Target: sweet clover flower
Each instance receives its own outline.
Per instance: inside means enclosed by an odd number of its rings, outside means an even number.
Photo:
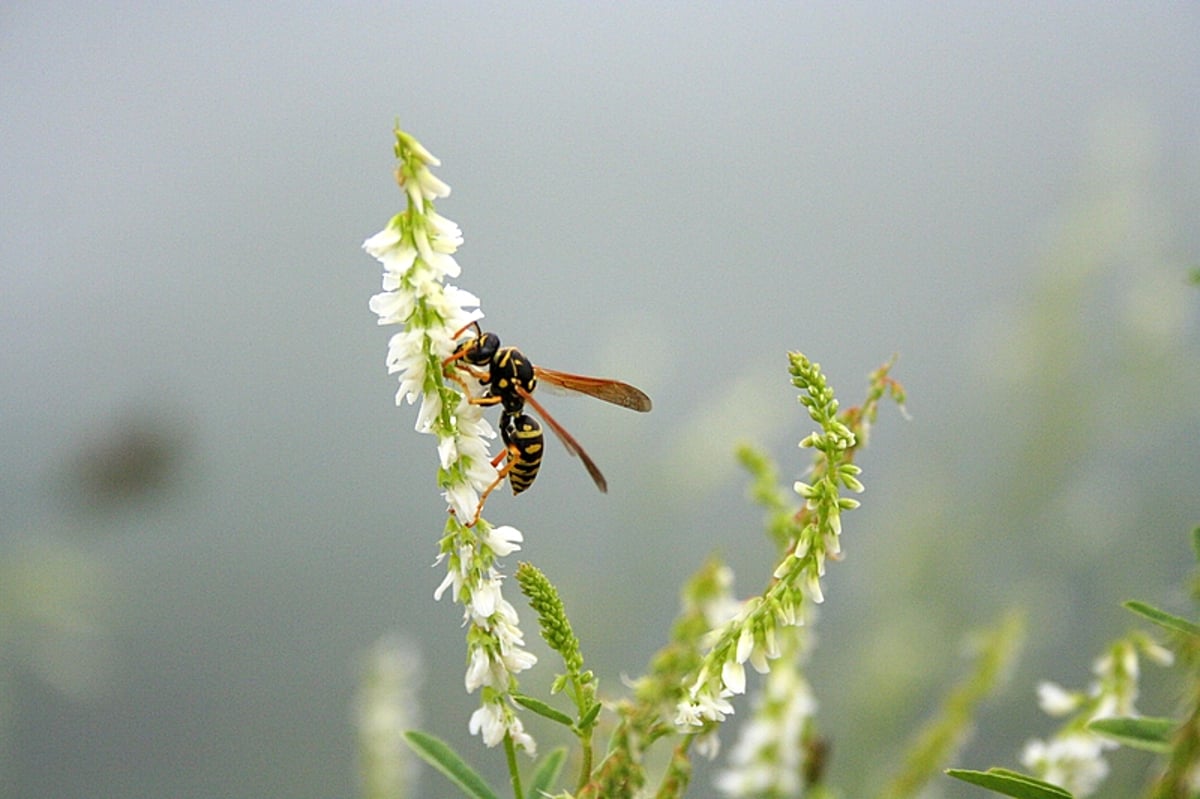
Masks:
[[[1135,705],[1138,693],[1139,652],[1162,665],[1170,664],[1171,653],[1144,635],[1136,633],[1116,641],[1093,664],[1094,679],[1086,692],[1072,692],[1053,682],[1044,682],[1038,686],[1039,706],[1048,714],[1059,717],[1076,712],[1050,740],[1033,739],[1026,744],[1021,757],[1022,763],[1038,777],[1065,789],[1077,796],[1087,796],[1095,792],[1108,774],[1109,767],[1103,753],[1117,747],[1117,743],[1090,730],[1087,725],[1094,720],[1118,716],[1131,717],[1139,715]]]
[[[503,741],[533,754],[536,747],[517,716],[511,698],[516,686],[515,675],[531,667],[537,658],[525,649],[516,609],[502,596],[502,576],[496,561],[518,550],[522,533],[509,526],[493,527],[482,518],[472,527],[462,522],[474,518],[483,492],[498,477],[488,449],[495,434],[480,408],[444,377],[444,361],[454,353],[456,334],[482,316],[477,296],[444,281],[462,273],[454,255],[464,239],[458,225],[434,211],[434,200],[448,196],[451,189],[429,170],[441,163],[410,135],[396,129],[397,180],[407,197],[407,209],[393,217],[383,230],[366,240],[363,248],[383,264],[382,292],[372,297],[369,304],[381,325],[403,325],[403,329],[391,337],[386,361],[389,372],[399,376],[396,404],[420,402],[415,429],[437,437],[438,481],[450,510],[436,563],[446,564],[447,574],[433,595],[439,600],[449,588],[453,601],[462,603],[467,632],[468,666],[464,682],[468,692],[481,691],[482,705],[470,718],[469,729],[491,747]]]
[[[1108,775],[1109,767],[1103,756],[1105,750],[1115,745],[1106,744],[1100,736],[1082,731],[1063,733],[1048,741],[1032,740],[1027,744],[1022,755],[1022,763],[1043,780],[1064,788],[1076,796],[1088,796],[1095,792]]]

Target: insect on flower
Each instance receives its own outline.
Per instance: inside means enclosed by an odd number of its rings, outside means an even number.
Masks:
[[[579,457],[600,491],[607,492],[607,483],[602,473],[579,443],[531,396],[539,380],[570,392],[580,393],[640,412],[649,412],[653,403],[643,391],[621,381],[579,375],[535,366],[515,347],[502,347],[497,334],[482,331],[477,322],[472,322],[454,334],[456,339],[473,326],[476,335],[461,341],[452,355],[443,362],[447,377],[460,385],[473,405],[501,405],[500,430],[505,449],[491,461],[494,468],[506,460],[496,479],[482,494],[471,526],[478,521],[488,495],[507,477],[515,496],[530,487],[536,477],[541,463],[544,440],[541,424],[525,411],[527,405],[541,417],[562,442],[569,453]],[[482,396],[474,396],[463,378],[456,370],[466,371],[487,388]],[[485,371],[474,367],[487,367]]]

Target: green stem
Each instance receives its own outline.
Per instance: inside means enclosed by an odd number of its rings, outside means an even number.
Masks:
[[[591,780],[593,765],[593,749],[592,740],[593,726],[589,726],[586,730],[580,730],[579,735],[582,757],[576,791],[578,795]]]
[[[505,749],[508,766],[510,774],[510,782],[512,786],[515,799],[524,799],[515,745],[510,734],[506,732],[504,740]]]

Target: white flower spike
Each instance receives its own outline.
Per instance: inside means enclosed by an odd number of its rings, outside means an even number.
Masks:
[[[449,196],[450,188],[429,170],[441,163],[410,135],[397,129],[395,150],[399,163],[395,174],[408,199],[408,209],[393,217],[382,231],[368,238],[362,247],[383,264],[382,290],[368,302],[380,325],[402,325],[404,329],[389,340],[386,363],[389,373],[399,376],[396,404],[420,402],[414,429],[437,437],[438,481],[451,512],[437,562],[446,561],[447,574],[433,594],[439,600],[449,588],[454,602],[461,603],[468,628],[468,665],[464,680],[467,692],[482,691],[482,705],[470,718],[469,729],[491,747],[506,740],[532,754],[537,748],[516,715],[510,694],[516,687],[516,674],[531,667],[537,659],[525,649],[515,609],[502,595],[502,579],[495,561],[518,550],[523,535],[511,526],[492,527],[483,519],[470,528],[460,521],[475,518],[481,495],[498,476],[489,452],[489,442],[496,435],[480,409],[445,379],[443,363],[454,353],[456,333],[482,317],[478,296],[444,281],[462,274],[454,255],[464,240],[458,224],[434,211],[433,200]]]

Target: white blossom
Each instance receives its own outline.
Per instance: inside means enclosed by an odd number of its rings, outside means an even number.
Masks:
[[[485,545],[493,551],[497,557],[504,557],[521,548],[520,543],[524,540],[520,531],[510,526],[503,525],[496,527],[489,527],[481,536]]]
[[[465,676],[465,688],[468,693],[472,693],[479,688],[485,685],[492,687],[498,687],[492,677],[492,660],[484,647],[476,646],[471,649],[468,660],[468,666]]]
[[[816,713],[816,702],[806,681],[802,678],[793,660],[771,670],[762,691],[755,699],[750,718],[741,729],[737,741],[731,749],[728,768],[716,777],[717,788],[727,796],[748,797],[767,795],[788,796],[801,796],[800,777],[805,749],[803,745],[806,723]]]
[[[1037,686],[1038,701],[1039,707],[1047,714],[1053,716],[1063,716],[1078,708],[1082,698],[1077,694],[1069,691],[1056,683],[1048,681],[1043,681]]]
[[[385,366],[398,380],[396,405],[420,403],[414,429],[437,436],[438,482],[452,515],[437,563],[446,562],[446,574],[433,595],[439,601],[449,589],[455,603],[462,603],[469,650],[464,683],[468,693],[482,689],[482,703],[469,720],[469,729],[492,747],[509,735],[518,746],[533,754],[535,745],[513,710],[509,693],[515,686],[514,675],[532,666],[537,659],[525,649],[516,609],[502,596],[502,578],[495,561],[520,549],[522,534],[510,526],[491,527],[479,518],[480,498],[498,478],[488,447],[496,435],[481,406],[462,394],[457,381],[451,381],[443,373],[463,331],[482,316],[479,297],[445,281],[460,276],[462,268],[454,256],[464,239],[458,224],[433,210],[433,200],[448,196],[451,188],[430,172],[439,161],[409,135],[397,129],[398,179],[408,199],[408,210],[394,216],[382,230],[364,241],[363,248],[383,265],[382,290],[367,303],[382,325],[403,325],[389,340]]]
[[[674,720],[675,726],[685,731],[690,727],[699,727],[704,725],[704,719],[701,714],[701,709],[699,704],[690,700],[678,703],[676,710],[676,716]]]
[[[1030,740],[1022,753],[1022,761],[1038,777],[1064,788],[1078,796],[1086,796],[1096,791],[1108,773],[1108,765],[1104,758],[1104,752],[1117,747],[1118,743],[1087,730],[1087,724],[1096,720],[1115,716],[1130,717],[1139,715],[1135,705],[1138,693],[1139,649],[1149,655],[1156,644],[1147,637],[1136,634],[1116,641],[1092,665],[1094,678],[1086,691],[1070,691],[1053,682],[1041,682],[1038,687],[1038,700],[1042,710],[1051,715],[1064,715],[1074,712],[1056,735],[1047,740]]]
[[[1082,732],[1055,738],[1048,742],[1033,740],[1027,744],[1021,758],[1024,765],[1033,770],[1043,779],[1067,790],[1078,797],[1093,794],[1108,774],[1108,765],[1103,756],[1103,748],[1098,736]]]
[[[741,694],[745,693],[746,687],[746,678],[744,666],[736,660],[726,660],[722,667],[722,681],[726,689],[733,694]]]
[[[470,733],[481,735],[486,746],[493,747],[502,742],[507,733],[513,740],[515,745],[531,755],[536,753],[536,742],[525,732],[522,722],[508,707],[498,702],[486,702],[471,715],[468,726]]]
[[[490,747],[496,746],[502,741],[507,730],[505,723],[505,708],[500,703],[483,703],[472,715],[469,721],[469,732],[481,735],[485,744]]]

